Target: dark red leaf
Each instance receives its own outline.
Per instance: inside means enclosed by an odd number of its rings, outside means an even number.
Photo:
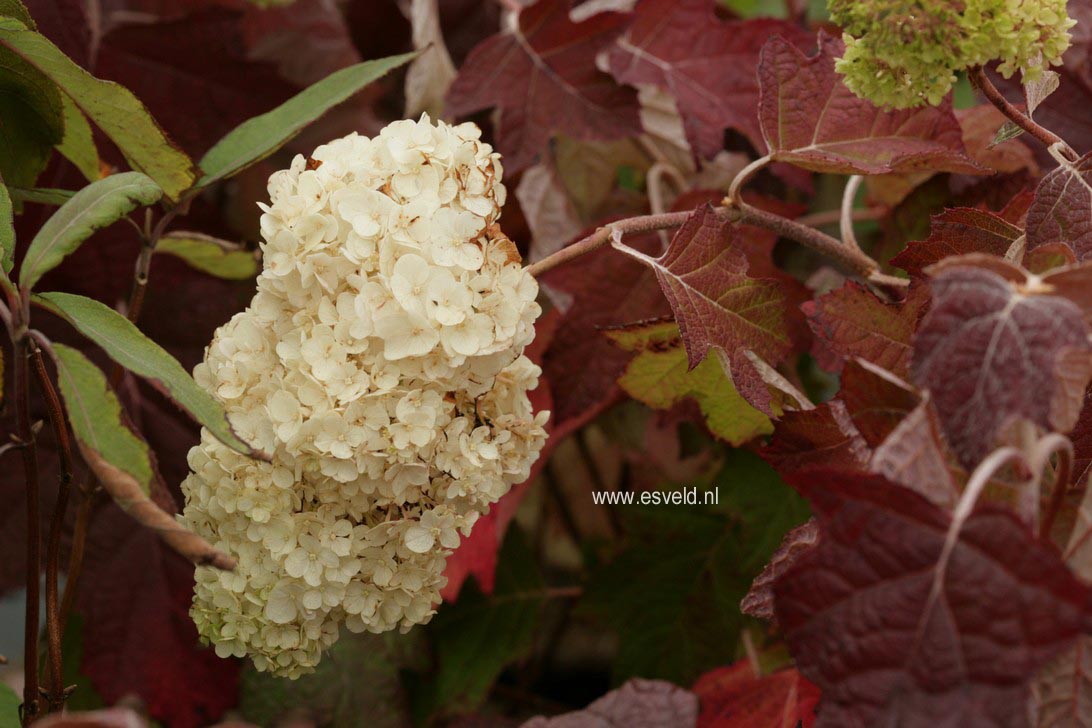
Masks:
[[[802,554],[812,549],[818,541],[819,530],[817,521],[813,518],[787,532],[781,543],[763,570],[754,580],[750,589],[740,605],[741,613],[776,623],[773,590],[774,585],[781,576],[796,563]]]
[[[954,208],[932,217],[929,237],[924,241],[910,242],[903,251],[890,260],[891,264],[900,268],[914,276],[923,275],[923,269],[946,257],[977,252],[1003,257],[1015,239],[1022,234],[1021,230],[993,213],[970,208]]]
[[[775,433],[769,444],[757,452],[780,473],[785,474],[818,464],[834,464],[849,467],[865,467],[871,455],[870,449],[854,424],[843,402],[833,400],[811,410],[788,412],[776,423]]]
[[[613,139],[640,133],[636,91],[618,86],[610,76],[596,68],[595,57],[611,45],[629,22],[628,14],[610,12],[598,13],[582,23],[573,23],[569,16],[571,0],[541,0],[519,11],[515,25],[487,39],[470,53],[448,93],[448,113],[460,116],[494,106],[498,108],[497,148],[504,156],[505,167],[514,172],[530,165],[552,135],[559,132],[580,139]]]
[[[1092,257],[1092,171],[1092,154],[1082,157],[1077,163],[1060,165],[1044,177],[1036,190],[1035,199],[1027,215],[1027,245],[1030,250],[1049,243],[1063,242],[1074,250],[1078,262]]]
[[[1088,332],[1081,310],[1070,301],[1056,296],[1033,295],[990,270],[959,265],[945,268],[932,282],[933,303],[915,338],[912,368],[914,383],[930,391],[948,442],[963,466],[975,466],[993,447],[1001,431],[1014,417],[1028,420],[1048,430],[1068,432],[1074,424],[1090,371]]]
[[[946,560],[941,559],[951,517],[919,495],[880,477],[833,469],[819,469],[793,475],[790,482],[809,500],[822,529],[818,546],[804,555],[775,585],[776,614],[801,672],[823,690],[817,725],[821,728],[890,725],[906,728],[965,725],[980,728],[1019,728],[1028,725],[1029,680],[1052,657],[1069,646],[1082,630],[1090,591],[1067,569],[1054,545],[1038,541],[1012,513],[994,506],[978,506],[966,520]]]
[[[870,466],[871,470],[922,495],[935,504],[949,511],[953,509],[958,498],[959,490],[951,472],[942,439],[939,423],[927,399],[905,417],[883,442],[875,449]]]
[[[810,58],[784,38],[774,36],[763,49],[758,70],[761,90],[759,112],[763,134],[773,159],[821,172],[876,174],[921,170],[975,173],[982,171],[965,154],[960,126],[952,112],[950,103],[903,111],[883,111],[854,95],[843,83],[833,67],[844,48],[840,40],[820,34],[818,54]]]
[[[844,403],[852,421],[866,443],[872,448],[877,447],[920,402],[920,397],[913,387],[885,370],[874,365],[865,360],[856,358],[847,362],[842,372],[839,399]]]
[[[724,129],[729,128],[741,131],[758,150],[764,146],[755,110],[758,104],[758,84],[756,73],[760,50],[769,37],[776,34],[790,39],[803,48],[813,41],[797,24],[766,18],[737,22],[723,22],[715,16],[713,0],[643,0],[635,7],[635,19],[610,54],[610,72],[621,82],[633,85],[650,83],[667,91],[677,104],[689,144],[698,155],[709,159],[724,148]]]
[[[912,288],[905,301],[897,304],[885,303],[864,287],[854,282],[847,282],[844,286],[803,305],[803,310],[818,341],[823,346],[818,355],[820,363],[834,371],[838,371],[847,357],[860,357],[901,377],[907,376],[909,367],[912,335],[928,302],[927,290],[923,286]]]
[[[767,414],[774,414],[775,407],[767,385],[751,355],[771,365],[777,365],[790,349],[784,318],[785,299],[778,281],[747,276],[748,261],[741,249],[742,229],[719,218],[714,209],[707,205],[694,211],[674,236],[662,257],[654,258],[615,241],[615,247],[652,268],[679,324],[691,368],[695,367],[713,350],[720,356],[737,390],[751,405]]]
[[[698,717],[697,728],[810,728],[815,718],[814,712],[820,696],[819,690],[794,669],[787,669],[762,676],[756,676],[753,667],[746,659],[729,666],[715,669],[701,676],[692,688],[701,701],[701,711]]]

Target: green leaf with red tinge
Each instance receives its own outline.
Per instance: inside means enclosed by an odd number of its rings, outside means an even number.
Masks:
[[[447,112],[458,117],[496,105],[499,111],[497,145],[510,172],[527,168],[553,135],[559,132],[578,139],[615,139],[640,134],[636,91],[617,85],[611,77],[596,67],[595,57],[611,45],[629,21],[628,13],[601,12],[582,22],[574,24],[569,15],[571,0],[541,0],[518,11],[514,25],[480,43],[468,56],[447,95]]]
[[[810,728],[815,719],[815,709],[820,697],[819,689],[801,676],[797,670],[789,668],[766,675],[756,675],[754,666],[746,660],[710,671],[699,678],[691,690],[699,697],[701,708],[696,728]]]
[[[969,253],[983,253],[1003,257],[1012,244],[1022,233],[1020,228],[989,212],[971,208],[953,208],[932,217],[929,237],[924,241],[908,243],[907,248],[890,260],[891,264],[903,269],[912,275],[922,275],[925,268],[947,257]]]
[[[676,234],[664,254],[655,258],[625,245],[616,236],[612,243],[618,250],[639,260],[654,270],[679,324],[691,368],[695,367],[712,351],[716,351],[724,364],[735,387],[752,406],[767,414],[775,414],[776,405],[759,368],[751,359],[748,351],[770,365],[777,365],[790,349],[785,323],[785,299],[779,281],[751,278],[747,275],[748,261],[736,236],[742,235],[738,227],[720,219],[712,207],[707,205],[693,212]]]
[[[776,34],[792,39],[802,47],[811,42],[811,36],[794,23],[768,18],[726,23],[715,16],[713,3],[706,0],[642,0],[634,10],[634,20],[610,52],[609,61],[612,75],[621,82],[633,85],[652,83],[668,92],[678,107],[688,142],[697,155],[710,159],[724,148],[725,128],[740,130],[757,149],[762,146],[762,136],[754,110],[758,103],[758,85],[756,74],[760,50],[769,37]]]
[[[973,467],[994,447],[1003,429],[1014,419],[1027,420],[1050,431],[1068,432],[1075,424],[1088,379],[1092,374],[1092,348],[1088,342],[1089,329],[1075,303],[1057,296],[1033,294],[1025,285],[1006,279],[994,271],[958,263],[943,268],[932,281],[933,303],[914,340],[912,372],[914,383],[930,392],[949,444],[963,466]]]
[[[759,111],[763,135],[772,158],[814,171],[848,174],[880,174],[923,170],[979,173],[983,171],[965,154],[961,128],[948,103],[902,111],[884,111],[857,97],[843,83],[833,67],[843,51],[842,41],[820,34],[818,55],[809,57],[782,37],[772,37],[762,51],[758,72],[761,91]]]
[[[714,435],[734,445],[740,445],[760,435],[771,433],[774,428],[768,417],[752,407],[741,397],[716,358],[707,358],[691,370],[688,365],[687,356],[677,324],[671,320],[644,322],[605,332],[607,336],[624,350],[637,353],[619,379],[620,386],[632,397],[653,408],[667,410],[687,398],[697,401],[707,425]]]
[[[1053,545],[1038,540],[1011,512],[994,506],[978,506],[963,524],[949,553],[943,555],[952,517],[919,495],[877,476],[835,469],[817,469],[793,475],[790,482],[810,501],[820,525],[819,545],[802,556],[775,584],[775,610],[799,671],[822,690],[817,728],[885,725],[918,728],[940,725],[965,725],[986,728],[1027,728],[1029,683],[1042,665],[1073,643],[1083,630],[1090,590],[1069,571]]]

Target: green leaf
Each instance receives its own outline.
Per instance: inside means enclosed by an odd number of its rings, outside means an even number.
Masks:
[[[404,728],[409,725],[409,704],[399,675],[402,669],[425,669],[428,653],[423,630],[416,629],[406,634],[391,632],[380,634],[344,634],[318,665],[315,672],[291,681],[247,668],[243,674],[240,687],[240,711],[246,720],[257,725],[274,726],[286,715],[304,712],[318,725],[339,726],[361,725],[365,715],[368,728]]]
[[[623,349],[638,353],[618,380],[620,386],[632,397],[655,409],[668,409],[687,398],[693,399],[699,406],[711,433],[732,444],[739,445],[760,435],[773,433],[773,424],[767,416],[750,405],[738,392],[716,357],[707,357],[691,371],[677,323],[670,321],[641,322],[622,329],[609,330],[605,334]]]
[[[304,128],[334,106],[341,103],[373,81],[416,57],[417,53],[408,53],[358,64],[339,70],[309,87],[273,110],[248,120],[230,132],[208,151],[199,163],[204,175],[197,185],[200,189],[215,181],[232,175],[270,155]]]
[[[438,664],[434,673],[415,687],[413,710],[431,715],[436,712],[463,712],[473,710],[484,701],[497,678],[507,665],[526,655],[533,643],[546,593],[535,559],[518,527],[514,526],[508,532],[499,555],[494,593],[490,596],[483,595],[473,581],[465,585],[456,603],[443,605],[428,627]]]
[[[12,269],[15,244],[15,235],[12,200],[2,178],[0,178],[0,271],[5,279]]]
[[[94,142],[92,130],[85,116],[68,95],[61,94],[61,98],[65,129],[63,139],[57,147],[58,151],[76,167],[87,180],[92,182],[100,179],[100,161],[97,148]]]
[[[171,255],[181,259],[194,268],[219,278],[234,280],[243,280],[253,278],[260,268],[255,254],[229,242],[199,233],[178,231],[167,234],[160,239],[154,252]]]
[[[130,165],[146,174],[158,183],[169,199],[177,199],[180,194],[192,186],[196,178],[196,170],[191,159],[170,141],[140,101],[127,89],[113,82],[97,79],[68,58],[49,40],[14,19],[0,19],[0,45],[16,53],[52,80],[118,147]]]
[[[126,426],[120,404],[101,370],[77,350],[61,344],[54,344],[60,389],[71,426],[81,451],[86,455],[90,449],[93,457],[100,459],[134,479],[145,494],[149,496],[154,473],[147,445]]]
[[[21,724],[19,717],[19,710],[22,703],[22,699],[14,690],[4,683],[0,683],[0,728],[20,728]]]
[[[220,404],[207,392],[199,387],[174,357],[148,338],[132,323],[112,309],[95,300],[69,293],[54,292],[37,295],[36,301],[69,321],[83,334],[100,346],[114,361],[147,380],[171,398],[224,444],[242,453],[255,457],[267,457],[240,439],[232,430],[226,414]]]
[[[77,191],[55,188],[28,188],[10,187],[9,191],[13,201],[22,203],[26,202],[54,206],[61,206],[75,195]]]
[[[56,266],[94,232],[113,223],[138,207],[153,204],[161,198],[163,192],[156,183],[142,173],[130,172],[115,175],[91,184],[79,191],[47,220],[33,240],[22,263],[19,279],[20,286],[29,290],[47,272]]]
[[[15,53],[0,45],[0,172],[10,185],[32,185],[48,161],[53,147],[61,141],[64,133],[64,124],[61,94],[53,82]],[[0,7],[0,22],[20,23],[33,28],[33,22],[22,3],[6,0]]]

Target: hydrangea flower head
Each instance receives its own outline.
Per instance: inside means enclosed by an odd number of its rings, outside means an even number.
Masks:
[[[1036,80],[1047,66],[1059,64],[1070,41],[1069,29],[1076,23],[1066,15],[1066,0],[831,0],[829,7],[832,19],[843,27],[846,52],[836,65],[847,86],[856,94],[884,107],[904,108],[939,103],[951,89],[959,70],[999,60],[998,71],[1008,78],[1019,69],[1026,82]]]
[[[258,669],[292,677],[311,671],[344,625],[352,631],[406,630],[431,618],[439,597],[446,557],[489,506],[526,477],[544,442],[547,412],[534,413],[527,395],[542,373],[522,352],[535,336],[537,283],[520,265],[519,254],[497,225],[505,197],[500,160],[473,125],[433,124],[427,117],[392,123],[372,139],[353,134],[324,145],[271,176],[261,222],[264,264],[251,305],[218,330],[194,378],[222,401],[237,432],[273,457],[270,462],[253,461],[226,448],[206,432],[190,453],[183,522],[240,562],[233,573],[199,566],[191,614],[201,634],[221,656],[250,656]]]

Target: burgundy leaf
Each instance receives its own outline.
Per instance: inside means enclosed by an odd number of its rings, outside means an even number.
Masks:
[[[833,400],[811,410],[788,412],[777,422],[774,435],[769,444],[759,450],[759,454],[780,473],[784,474],[819,464],[828,464],[863,468],[871,457],[870,449],[854,424],[843,402]]]
[[[1030,250],[1049,243],[1063,242],[1073,249],[1079,262],[1092,257],[1092,172],[1092,155],[1086,155],[1075,163],[1061,164],[1044,177],[1036,190],[1034,201],[1027,214],[1027,243]]]
[[[921,170],[978,173],[982,170],[965,154],[960,126],[952,112],[950,103],[902,111],[884,111],[856,96],[843,84],[834,67],[835,61],[843,52],[842,41],[820,34],[818,55],[808,57],[784,38],[774,36],[763,48],[758,70],[761,91],[759,112],[763,134],[772,158],[815,171],[849,174],[878,174]]]
[[[927,399],[908,415],[875,450],[869,469],[924,496],[933,503],[948,511],[953,509],[958,498],[959,490],[950,470],[943,443],[939,423]]]
[[[748,261],[741,249],[741,232],[739,228],[719,218],[711,206],[707,205],[693,213],[676,233],[664,254],[656,259],[614,240],[615,248],[641,261],[653,269],[679,324],[691,368],[697,366],[712,349],[720,356],[736,388],[749,403],[767,414],[775,413],[772,399],[765,380],[750,355],[775,366],[790,350],[784,318],[785,299],[779,281],[751,278],[747,275]]]
[[[754,666],[746,659],[732,665],[715,669],[701,676],[692,688],[702,704],[696,728],[810,728],[815,718],[814,711],[820,696],[818,689],[792,668],[782,670],[766,675],[756,675]]]
[[[846,357],[860,357],[901,377],[907,376],[911,355],[911,339],[919,319],[929,302],[925,287],[913,287],[904,302],[893,304],[883,302],[867,289],[854,282],[847,282],[844,286],[803,305],[803,310],[817,339],[823,346],[819,358],[824,366],[837,371]]]
[[[1067,432],[1072,429],[1092,365],[1087,326],[1075,304],[1057,296],[1033,295],[990,270],[958,266],[943,269],[932,282],[934,301],[915,338],[912,370],[915,383],[930,391],[949,444],[963,466],[974,466],[992,449],[1003,427],[1015,418],[1022,418],[1049,430]]]
[[[841,388],[838,396],[845,406],[855,426],[869,447],[874,448],[881,444],[904,418],[919,405],[920,397],[912,386],[885,370],[862,359],[855,358],[847,362],[841,376]]]
[[[813,548],[819,540],[819,529],[817,521],[813,518],[787,532],[762,572],[755,578],[747,594],[740,604],[741,612],[750,616],[776,623],[773,588],[782,575],[794,565],[801,555]]]
[[[631,355],[613,345],[601,332],[600,328],[664,316],[670,313],[670,307],[660,292],[655,275],[651,269],[605,248],[581,257],[576,263],[555,268],[542,277],[541,281],[562,312],[562,320],[543,361],[543,367],[554,397],[554,423],[556,427],[589,419],[604,409],[620,393],[616,383]],[[659,251],[661,244],[658,236],[653,233],[629,238],[627,242],[636,249],[651,254]]]
[[[1038,722],[1035,728],[1092,728],[1092,638],[1086,635],[1080,637],[1072,647],[1056,657],[1042,669],[1034,685],[1035,699],[1038,709]]]
[[[791,39],[803,48],[812,42],[811,37],[796,24],[767,18],[725,23],[715,16],[713,0],[642,0],[635,9],[635,19],[610,54],[610,70],[616,79],[629,85],[650,84],[666,90],[677,104],[690,147],[701,157],[711,158],[724,148],[724,129],[729,128],[742,132],[757,149],[762,149],[762,138],[755,110],[758,104],[757,64],[762,46],[770,36],[777,34]]]
[[[497,146],[510,172],[528,167],[553,134],[558,132],[580,139],[614,139],[640,133],[636,91],[619,86],[609,75],[597,69],[594,58],[613,43],[630,19],[627,13],[602,12],[578,24],[569,19],[570,0],[541,0],[518,11],[515,25],[482,42],[470,53],[449,91],[447,112],[458,117],[496,105],[499,111]]]
[[[971,208],[954,208],[932,217],[929,237],[924,241],[910,242],[904,250],[889,262],[914,276],[923,275],[923,269],[947,257],[977,252],[1003,257],[1011,245],[1022,233],[1021,229],[992,213]]]
[[[1012,513],[994,506],[977,506],[963,525],[946,558],[942,555],[951,521],[949,515],[914,492],[878,477],[834,469],[819,469],[793,475],[790,482],[809,500],[822,530],[818,546],[804,555],[775,585],[775,610],[799,670],[822,689],[818,728],[890,725],[905,728],[964,725],[979,728],[1022,728],[1028,725],[1029,682],[1042,665],[1074,642],[1085,621],[1089,590],[1067,569],[1054,545],[1037,540]]]

